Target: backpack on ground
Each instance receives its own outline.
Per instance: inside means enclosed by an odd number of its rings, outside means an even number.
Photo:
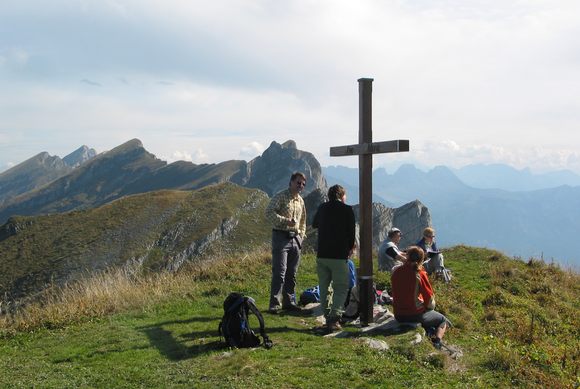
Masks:
[[[223,304],[224,314],[218,328],[220,335],[230,347],[241,348],[256,347],[261,344],[260,339],[251,328],[248,318],[250,312],[256,316],[259,322],[260,328],[259,332],[263,339],[264,347],[268,349],[272,347],[273,344],[266,334],[263,316],[258,309],[253,298],[234,292],[228,295]]]
[[[359,288],[356,286],[351,289],[349,293],[348,298],[345,304],[345,310],[342,316],[345,321],[351,321],[355,320],[359,317],[360,313],[359,306],[360,299],[359,298]],[[381,293],[377,289],[375,284],[373,282],[373,305],[381,303]]]
[[[320,301],[320,296],[319,285],[316,285],[316,286],[305,289],[301,294],[299,298],[299,304],[303,306],[304,306],[310,303],[315,303]]]

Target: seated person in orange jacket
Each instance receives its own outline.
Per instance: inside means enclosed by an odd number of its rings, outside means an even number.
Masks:
[[[393,306],[395,317],[399,322],[419,322],[425,329],[428,335],[436,348],[441,348],[441,340],[446,330],[450,324],[449,320],[442,314],[434,310],[435,306],[434,293],[427,274],[422,265],[424,260],[425,254],[423,250],[416,246],[412,246],[407,251],[407,261],[402,265],[394,269],[391,277]]]

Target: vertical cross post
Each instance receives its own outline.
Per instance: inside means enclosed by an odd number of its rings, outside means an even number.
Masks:
[[[397,140],[372,143],[372,85],[373,79],[367,78],[358,79],[359,87],[359,143],[353,145],[330,147],[330,156],[338,156],[359,155],[359,239],[360,267],[358,277],[360,321],[365,326],[373,322],[373,307],[374,303],[373,282],[372,239],[373,234],[372,223],[372,154],[384,153],[403,152],[409,151],[409,140]]]
[[[372,250],[372,154],[359,154],[359,222],[360,230],[359,234],[360,252],[359,291],[360,296],[359,305],[361,324],[366,325],[373,321],[373,273]],[[367,78],[362,78],[358,80],[359,88],[359,144],[372,144],[372,85],[373,79]]]

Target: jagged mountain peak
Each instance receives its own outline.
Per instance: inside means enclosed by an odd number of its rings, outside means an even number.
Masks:
[[[67,165],[73,167],[77,167],[88,161],[93,158],[97,155],[96,150],[89,147],[85,145],[81,146],[81,147],[64,157],[63,160]]]
[[[293,140],[288,140],[282,144],[283,149],[284,148],[293,149],[297,149],[297,146],[295,141]]]
[[[247,175],[241,181],[245,186],[262,189],[271,196],[288,187],[288,184],[291,174],[297,171],[303,172],[307,177],[307,184],[303,192],[305,196],[314,189],[327,187],[320,164],[310,152],[299,150],[293,140],[289,140],[281,144],[273,141],[267,149],[259,156],[250,161],[247,166]]]

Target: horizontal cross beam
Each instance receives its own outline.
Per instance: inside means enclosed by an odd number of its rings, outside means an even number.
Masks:
[[[404,152],[409,151],[409,140],[395,140],[391,141],[356,144],[353,145],[330,147],[330,156],[348,156],[353,155],[376,154],[381,153]]]

